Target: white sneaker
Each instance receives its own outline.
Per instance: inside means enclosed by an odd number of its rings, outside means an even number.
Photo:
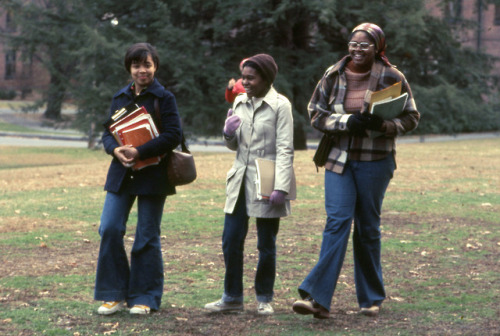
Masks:
[[[270,304],[271,303],[259,302],[257,310],[257,313],[260,315],[271,315],[275,312]]]
[[[243,303],[232,303],[224,302],[221,298],[221,300],[215,302],[209,303],[204,306],[204,308],[212,312],[231,312],[242,311],[243,309]]]
[[[108,315],[113,314],[122,309],[124,304],[124,301],[108,301],[110,302],[106,302],[99,307],[97,311],[99,315]]]
[[[130,310],[130,314],[141,315],[149,314],[150,312],[150,307],[145,305],[134,305]]]

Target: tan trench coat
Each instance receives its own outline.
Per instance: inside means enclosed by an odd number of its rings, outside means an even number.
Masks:
[[[224,210],[227,213],[232,213],[236,203],[242,183],[245,182],[245,192],[247,212],[248,216],[262,218],[273,218],[287,216],[291,211],[289,199],[282,206],[270,205],[268,200],[258,200],[255,186],[256,174],[255,158],[262,158],[276,160],[275,181],[275,190],[280,190],[288,193],[291,187],[293,171],[293,121],[291,105],[288,99],[271,87],[261,103],[254,107],[251,99],[246,94],[242,94],[237,97],[233,105],[234,114],[240,117],[241,123],[233,137],[224,139],[228,148],[236,151],[236,157],[232,167],[227,174],[226,183],[226,202]]]

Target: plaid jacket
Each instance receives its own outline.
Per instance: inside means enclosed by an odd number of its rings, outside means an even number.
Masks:
[[[316,87],[308,106],[308,113],[313,127],[333,137],[335,142],[324,168],[340,174],[342,174],[347,160],[374,161],[382,159],[391,153],[395,153],[395,136],[402,135],[416,128],[420,117],[410,87],[403,74],[393,67],[386,66],[376,59],[372,67],[368,87],[365,96],[361,114],[369,109],[369,103],[372,92],[378,91],[398,82],[402,81],[402,93],[408,92],[408,100],[402,113],[397,118],[392,119],[384,136],[375,138],[350,136],[347,127],[347,121],[350,116],[344,109],[344,102],[347,86],[346,76],[344,71],[346,64],[351,60],[350,56],[346,56],[340,61],[328,68]]]

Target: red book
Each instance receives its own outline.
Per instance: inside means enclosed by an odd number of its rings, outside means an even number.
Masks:
[[[156,126],[150,115],[147,112],[144,107],[141,107],[116,122],[109,127],[110,131],[120,145],[130,145],[134,147],[137,147],[159,136]],[[151,165],[155,165],[159,163],[162,158],[158,156],[138,161],[132,168],[134,170],[138,170]]]
[[[150,125],[144,122],[144,123],[131,126],[123,129],[120,133],[120,137],[123,143],[131,145],[135,147],[139,146],[155,138],[153,131],[151,129]],[[153,157],[138,161],[137,161],[135,165],[131,169],[137,170],[152,165],[158,164],[160,161],[160,157]]]
[[[135,118],[144,114],[148,114],[147,110],[143,107],[140,107],[135,110],[121,119],[118,120],[114,123],[109,126],[109,130],[111,133],[119,126],[125,124],[129,122]]]

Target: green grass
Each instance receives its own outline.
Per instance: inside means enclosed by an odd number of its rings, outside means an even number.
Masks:
[[[268,318],[260,318],[253,312],[255,305],[253,280],[257,259],[255,221],[251,218],[245,251],[245,314],[210,316],[201,309],[205,303],[219,299],[223,288],[224,263],[221,251],[225,173],[231,165],[233,154],[196,153],[200,176],[195,183],[178,189],[178,194],[166,199],[162,229],[165,287],[161,311],[144,318],[132,318],[125,311],[110,317],[96,316],[97,304],[93,299],[94,276],[100,239],[97,230],[105,194],[102,188],[110,159],[104,152],[81,149],[2,147],[0,159],[0,251],[0,334],[11,335],[304,335],[462,335],[493,334],[499,330],[497,303],[499,299],[498,276],[500,201],[498,167],[500,163],[500,140],[398,145],[398,168],[387,192],[383,210],[383,268],[388,298],[378,319],[358,316],[353,277],[352,247],[350,243],[332,305],[333,317],[327,322],[293,314],[290,304],[298,297],[297,288],[318,258],[325,218],[323,203],[323,172],[317,173],[311,162],[312,151],[297,152],[295,161],[299,199],[293,202],[293,214],[282,221],[278,238],[278,259],[274,306],[277,314]],[[125,238],[126,249],[130,251],[133,241],[137,210],[133,207]],[[476,157],[469,165],[460,164],[470,157]]]
[[[12,100],[0,100],[0,108],[5,108],[20,109],[29,105],[33,104],[33,102],[32,101]],[[63,110],[66,109],[74,109],[75,107],[74,105],[65,103],[63,105]],[[40,110],[41,112],[44,107],[41,107]]]
[[[8,123],[2,122],[0,120],[0,132],[14,133],[33,134],[42,135],[47,136],[45,135],[61,136],[61,133],[62,132],[58,132],[50,130],[32,128],[20,125],[16,125]],[[62,135],[67,136],[82,137],[82,134],[77,131],[71,131],[63,133]]]
[[[31,128],[26,127],[18,125],[13,125],[9,123],[0,122],[0,131],[5,132],[25,133],[39,133],[39,132],[34,130]]]

